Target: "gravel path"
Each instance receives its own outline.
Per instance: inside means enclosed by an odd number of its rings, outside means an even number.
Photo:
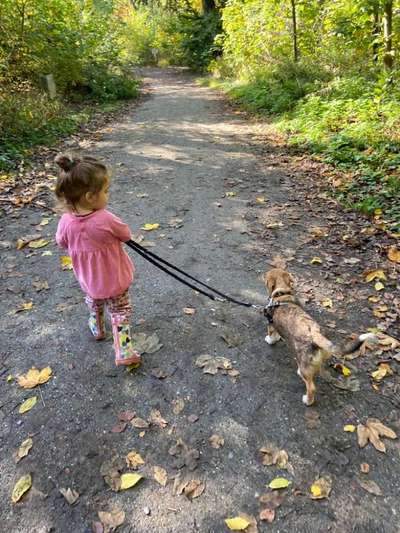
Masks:
[[[57,248],[53,242],[43,248],[18,250],[3,244],[0,376],[0,530],[17,533],[48,532],[77,533],[90,531],[99,511],[109,511],[113,505],[125,512],[125,521],[118,531],[144,533],[222,533],[228,530],[223,520],[243,512],[257,518],[259,531],[312,533],[323,532],[395,533],[399,531],[400,459],[398,441],[386,441],[386,456],[369,445],[360,451],[355,433],[344,433],[343,426],[374,416],[396,431],[400,430],[397,396],[374,391],[367,373],[375,364],[368,355],[351,362],[362,389],[355,393],[341,390],[320,378],[317,404],[309,410],[300,402],[304,387],[296,374],[294,360],[281,343],[271,348],[264,341],[265,320],[252,310],[206,300],[136,257],[137,277],[131,292],[135,308],[135,331],[158,336],[163,348],[145,356],[142,367],[134,374],[114,367],[111,338],[100,344],[91,339],[86,323],[87,314],[81,293],[71,272],[60,270]],[[262,143],[259,126],[228,107],[218,94],[196,85],[192,77],[176,70],[145,70],[151,94],[140,105],[90,139],[80,142],[79,148],[105,159],[113,170],[110,209],[128,223],[134,232],[154,244],[152,250],[231,295],[263,304],[266,296],[261,276],[275,254],[284,256],[298,281],[299,291],[311,313],[319,319],[331,338],[342,338],[376,324],[364,306],[369,293],[365,286],[348,281],[338,288],[338,278],[350,280],[372,264],[375,251],[365,243],[358,249],[343,248],[339,237],[322,242],[310,239],[309,227],[330,225],[357,235],[357,216],[341,214],[304,181],[297,182],[276,160],[274,149]],[[137,450],[146,463],[139,469],[145,478],[128,491],[112,492],[99,471],[112,458],[123,467],[127,452]],[[15,242],[20,237],[37,232],[36,226],[47,214],[31,206],[2,219],[1,242]],[[259,520],[259,495],[268,492],[266,485],[278,475],[292,481],[271,525]],[[27,391],[6,380],[33,367],[52,366],[53,378],[38,389]],[[240,375],[205,374],[193,364],[200,354],[227,357]],[[262,466],[259,448],[269,442],[288,452],[290,467]],[[205,491],[195,499],[173,493],[173,478],[179,471],[183,480],[197,479],[205,484]],[[136,416],[153,422],[148,430],[129,426],[121,433],[110,431],[118,422],[118,412],[135,410]],[[331,497],[317,502],[309,498],[310,484],[321,475],[332,478]],[[13,505],[9,498],[16,480],[30,471],[34,485],[21,501]],[[29,454],[16,465],[12,454],[30,434],[34,444]],[[375,481],[384,492],[381,498],[368,493],[358,484],[361,479]],[[26,415],[17,413],[21,401],[36,394],[39,402]],[[58,490],[69,487],[81,494],[77,503],[71,507]],[[164,487],[153,479],[153,466],[165,468],[170,482]],[[43,237],[53,238],[58,217],[50,215],[50,224],[40,228]],[[160,229],[147,233],[139,229],[146,223],[160,223]],[[225,440],[218,450],[208,440],[214,433]],[[334,309],[326,309],[317,303],[332,296]],[[34,302],[31,310],[13,312],[23,303]],[[360,474],[360,463],[370,464],[370,475]],[[313,256],[321,256],[324,266],[308,264]],[[154,421],[154,411],[158,410],[168,425]],[[47,281],[49,289],[36,290],[38,281]],[[344,258],[357,256],[359,264],[344,263]],[[171,450],[180,438],[185,444]]]

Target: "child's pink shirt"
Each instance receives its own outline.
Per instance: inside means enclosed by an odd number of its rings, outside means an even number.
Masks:
[[[71,258],[74,272],[84,292],[96,299],[104,299],[117,296],[124,292],[133,283],[134,265],[122,247],[122,242],[129,240],[132,236],[129,227],[109,211],[102,209],[83,216],[67,213],[62,216],[59,222],[56,235],[57,245],[67,249]]]

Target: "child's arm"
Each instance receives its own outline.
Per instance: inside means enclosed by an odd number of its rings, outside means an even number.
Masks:
[[[67,236],[65,230],[65,225],[63,219],[64,218],[61,218],[58,225],[56,234],[55,238],[56,238],[57,245],[62,248],[68,248],[68,243]]]
[[[122,222],[120,218],[109,212],[107,212],[108,216],[110,229],[113,235],[122,242],[126,242],[132,238],[131,231],[128,225]]]

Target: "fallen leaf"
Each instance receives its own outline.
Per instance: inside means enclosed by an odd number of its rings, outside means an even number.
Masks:
[[[388,250],[388,259],[393,262],[398,263],[400,263],[400,250],[395,246],[391,246]]]
[[[127,423],[125,422],[118,422],[113,428],[112,426],[111,432],[114,433],[121,433],[126,429],[127,425]]]
[[[372,378],[377,381],[381,381],[385,376],[392,375],[393,371],[388,363],[380,363],[377,370],[372,372],[371,375]]]
[[[183,308],[183,312],[188,315],[194,315],[196,311],[196,309],[192,308]]]
[[[121,478],[120,473],[125,466],[123,459],[117,456],[115,456],[110,460],[103,463],[100,468],[100,472],[108,486],[115,492],[119,491],[121,486]]]
[[[370,282],[376,280],[383,280],[383,281],[387,279],[385,274],[383,270],[382,269],[378,269],[376,270],[372,270],[364,272],[364,278],[366,282]]]
[[[312,265],[317,264],[322,264],[322,259],[319,257],[316,256],[314,257],[310,260],[310,264]]]
[[[123,411],[119,413],[118,414],[118,419],[123,422],[130,422],[135,416],[135,412],[127,410],[128,411]]]
[[[267,466],[276,465],[280,468],[286,468],[288,461],[288,455],[286,451],[278,449],[275,445],[271,444],[267,444],[260,449],[260,452],[263,454],[262,463]]]
[[[120,480],[121,481],[120,490],[125,490],[130,488],[134,486],[144,477],[137,473],[125,473],[121,475]]]
[[[225,522],[229,529],[235,531],[239,531],[244,530],[250,525],[250,521],[247,520],[239,516],[237,516],[237,517],[225,519]]]
[[[217,449],[221,448],[224,444],[224,439],[220,436],[216,434],[213,434],[209,439],[210,444],[213,448]]]
[[[7,383],[10,383],[14,381],[14,377],[12,375],[8,375],[6,379]]]
[[[309,232],[316,238],[322,238],[327,236],[329,232],[329,229],[325,227],[313,227],[309,229]]]
[[[386,449],[385,445],[379,437],[386,437],[392,439],[396,439],[397,437],[396,433],[388,427],[383,425],[378,419],[372,418],[368,418],[365,426],[361,424],[357,425],[357,429],[358,443],[360,448],[365,447],[368,441],[379,451],[385,453]]]
[[[32,409],[37,402],[37,397],[35,396],[29,398],[20,405],[19,409],[19,413],[22,414]]]
[[[35,249],[44,247],[45,246],[50,243],[49,242],[49,241],[42,238],[41,239],[33,240],[28,243],[28,247]]]
[[[141,354],[145,353],[150,354],[154,353],[161,349],[163,345],[161,343],[157,334],[155,333],[148,335],[144,333],[137,333],[132,335],[132,342],[136,350]]]
[[[259,515],[260,520],[265,521],[269,522],[267,523],[271,523],[274,521],[275,517],[275,510],[273,509],[266,508],[261,511]]]
[[[133,469],[135,470],[140,466],[144,464],[145,464],[145,462],[139,453],[134,450],[133,450],[127,454],[125,459],[128,467]]]
[[[274,221],[276,222],[272,222],[265,224],[266,229],[275,229],[283,227],[283,223],[279,221]]]
[[[133,427],[140,429],[146,429],[149,427],[149,423],[145,420],[139,417],[134,417],[130,422]]]
[[[31,474],[26,474],[19,479],[15,485],[12,492],[11,499],[13,503],[17,503],[26,492],[31,488],[32,484],[32,479]]]
[[[351,375],[351,371],[348,367],[341,363],[336,363],[334,366],[335,369],[342,373],[343,376],[348,377]]]
[[[25,302],[20,305],[15,311],[15,313],[18,313],[24,311],[28,311],[32,309],[33,307],[33,302],[31,301],[29,302]]]
[[[374,481],[370,480],[360,480],[359,478],[358,482],[361,487],[368,492],[376,496],[383,496],[383,493],[381,489]]]
[[[184,489],[184,493],[187,498],[192,500],[198,497],[204,492],[205,488],[205,484],[198,479],[194,479],[190,481],[185,485]]]
[[[123,524],[125,520],[125,512],[115,506],[110,512],[98,511],[98,515],[101,522],[105,528],[105,532],[113,531]]]
[[[156,425],[161,428],[165,428],[168,424],[168,423],[162,416],[159,410],[152,410],[150,414],[150,415],[149,419],[152,424]]]
[[[269,484],[268,487],[275,490],[276,489],[280,489],[287,488],[292,482],[282,477],[276,477],[278,478],[274,478]]]
[[[158,368],[152,368],[150,372],[152,376],[156,377],[158,379],[166,379],[164,378],[168,377],[168,373],[162,369],[157,367]]]
[[[150,231],[158,229],[160,226],[160,224],[158,223],[146,223],[140,228],[143,229],[145,231]]]
[[[323,300],[322,299],[321,304],[326,308],[331,308],[333,307],[333,303],[331,298],[327,298]]]
[[[374,287],[376,291],[380,291],[384,289],[385,287],[383,283],[379,281],[375,283]]]
[[[67,256],[61,256],[60,259],[60,264],[62,268],[62,270],[71,270],[73,269],[71,257]]]
[[[225,195],[227,197],[234,197],[238,194],[237,193],[233,191],[228,191],[230,192],[226,192]]]
[[[50,367],[46,367],[41,370],[39,370],[33,366],[26,374],[17,376],[18,383],[22,388],[29,389],[36,387],[38,385],[46,383],[50,379],[52,375],[52,370]]]
[[[234,333],[230,331],[226,331],[221,334],[221,338],[226,342],[229,347],[236,347],[240,345],[241,341],[241,339],[239,335]]]
[[[367,463],[364,463],[360,464],[360,471],[365,474],[368,474],[370,471],[370,465]]]
[[[263,204],[264,204],[266,200],[265,199],[264,197],[256,197],[256,203]]]
[[[59,490],[69,504],[72,505],[77,502],[77,501],[79,497],[79,493],[76,491],[70,488],[60,488]]]
[[[285,494],[283,492],[275,491],[271,491],[269,492],[264,494],[259,497],[259,502],[264,505],[265,505],[270,509],[274,509],[280,507],[285,498]]]
[[[173,413],[176,415],[180,414],[183,410],[185,406],[185,403],[183,399],[182,398],[178,398],[178,399],[172,401],[173,409]]]
[[[15,453],[14,458],[15,458],[15,462],[18,463],[23,457],[27,456],[29,452],[33,445],[33,441],[32,438],[27,438],[29,439],[24,440],[18,449]]]
[[[332,481],[330,477],[326,476],[327,477],[322,477],[318,479],[311,485],[310,489],[311,495],[311,499],[323,499],[328,497],[331,491],[332,485]]]
[[[231,363],[229,359],[222,357],[214,357],[208,354],[203,354],[197,358],[195,362],[195,366],[203,368],[203,373],[214,375],[218,373],[218,370],[222,370],[227,371],[232,369]]]
[[[37,292],[40,292],[42,290],[48,290],[49,288],[48,282],[45,280],[39,280],[31,282],[34,288],[35,288]]]
[[[44,226],[49,224],[49,220],[48,218],[44,218],[44,220],[43,218],[39,224],[39,226]]]
[[[168,481],[168,477],[167,473],[165,469],[159,466],[154,466],[153,470],[154,474],[154,479],[161,485],[165,487]]]
[[[343,426],[343,430],[346,432],[354,432],[356,431],[356,427],[354,425],[350,424]]]

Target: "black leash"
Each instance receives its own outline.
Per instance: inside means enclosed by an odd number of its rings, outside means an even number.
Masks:
[[[200,281],[194,277],[143,247],[139,244],[132,240],[130,240],[125,242],[125,244],[152,264],[158,268],[183,284],[209,298],[214,301],[218,301],[222,302],[227,301],[241,306],[250,307],[263,310],[264,306],[247,302],[243,302],[235,299]],[[176,271],[202,286],[208,289],[218,295],[218,297],[197,287],[168,269],[169,268]]]

